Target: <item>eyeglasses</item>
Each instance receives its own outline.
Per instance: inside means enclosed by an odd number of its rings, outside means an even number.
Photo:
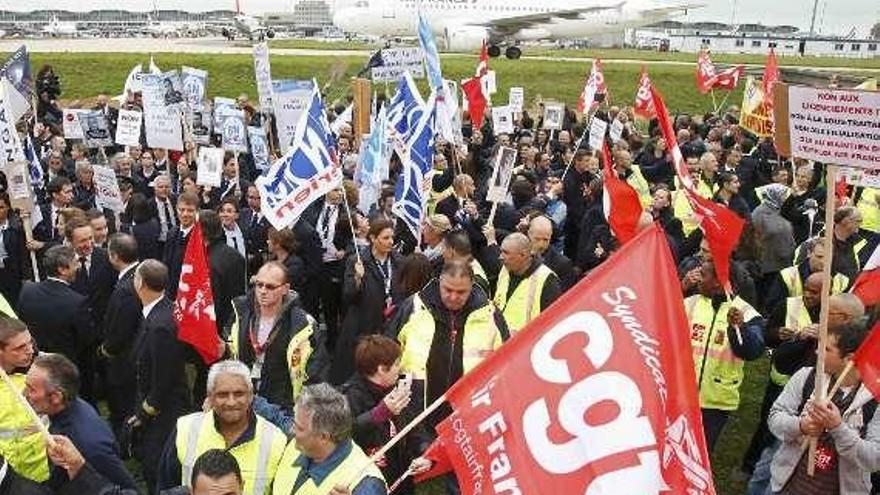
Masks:
[[[278,284],[274,284],[258,281],[257,280],[254,284],[257,289],[264,289],[268,291],[272,291],[276,290],[282,286]]]

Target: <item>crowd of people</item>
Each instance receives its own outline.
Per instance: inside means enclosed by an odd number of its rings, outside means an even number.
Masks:
[[[0,494],[65,493],[332,494],[414,493],[412,474],[427,471],[433,463],[423,455],[435,436],[434,428],[451,410],[442,406],[373,463],[369,459],[418,414],[621,247],[603,213],[602,158],[583,139],[588,119],[567,109],[562,130],[544,130],[539,106],[516,115],[514,133],[495,135],[489,119],[476,126],[465,115],[460,145],[436,136],[428,205],[418,240],[394,213],[395,185],[402,166],[396,154],[377,202],[362,211],[354,175],[359,159],[351,124],[337,122],[336,149],[345,174],[342,185],[312,204],[295,224],[279,230],[269,225],[254,181],[259,173],[250,154],[226,152],[220,187],[199,185],[192,142],[183,153],[142,145],[95,150],[63,137],[57,103],[42,91],[34,125],[27,127],[45,178],[35,186],[41,217],[30,241],[6,191],[0,194],[0,365],[15,387],[0,386]],[[740,406],[745,362],[771,355],[759,426],[741,460],[751,494],[878,493],[870,473],[880,470],[880,416],[874,417],[877,404],[852,371],[830,401],[811,400],[824,266],[832,264],[827,372],[839,376],[866,335],[872,312],[848,291],[880,239],[879,190],[860,186],[848,191],[830,226],[822,223],[825,198],[836,189],[823,182],[824,164],[778,158],[770,138],[758,139],[737,124],[738,110],[674,117],[677,140],[699,194],[724,205],[747,221],[731,263],[732,298],[724,294],[706,241],[674,173],[672,153],[656,122],[635,122],[631,109],[602,104],[596,116],[624,124],[620,139],[612,142],[613,171],[635,188],[644,210],[641,226],[661,226],[678,270],[690,334],[707,445],[714,449],[728,419]],[[173,309],[186,248],[195,224],[201,228],[209,264],[217,332],[224,343],[223,358],[209,366],[181,339]],[[499,146],[515,147],[517,155],[506,200],[494,205],[485,198]],[[116,173],[125,210],[97,209],[93,165],[108,164]],[[808,437],[818,438],[817,474],[810,478],[801,444]],[[244,94],[237,104],[256,125],[274,125]],[[49,421],[47,435],[37,429],[17,393]],[[95,109],[106,115],[113,135],[117,110],[100,94]],[[833,237],[833,255],[826,254],[821,234]],[[453,475],[444,482],[448,493],[460,493]],[[344,113],[344,101],[328,111],[330,118]],[[134,95],[122,106],[135,109],[141,101]]]

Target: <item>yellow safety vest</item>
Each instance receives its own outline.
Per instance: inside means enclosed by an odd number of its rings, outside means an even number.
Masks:
[[[799,297],[803,295],[803,285],[799,271],[799,267],[795,265],[786,268],[780,271],[780,275],[788,290],[788,297]],[[837,273],[832,278],[832,294],[840,294],[844,292],[849,285],[849,278],[843,274]]]
[[[337,485],[355,487],[367,477],[376,478],[386,483],[381,472],[364,452],[352,441],[348,440],[352,446],[351,451],[347,456],[318,486],[311,477],[307,477],[302,486],[294,492],[293,489],[297,480],[301,467],[294,463],[301,455],[295,446],[295,442],[291,441],[284,453],[283,457],[277,471],[273,488],[273,495],[326,495]]]
[[[786,303],[786,313],[784,326],[795,331],[796,333],[813,324],[813,322],[801,296],[787,298]],[[790,375],[783,374],[776,369],[775,365],[771,365],[770,374],[770,378],[773,383],[779,386],[784,386],[790,379]]]
[[[14,391],[4,384],[0,383],[0,452],[10,465],[19,475],[39,483],[46,481],[49,477],[49,466],[46,454],[46,446],[40,432],[29,432],[32,423],[31,418],[15,397],[15,393],[21,393],[25,386],[25,374],[11,374],[10,378],[17,389]]]
[[[506,267],[502,267],[497,282],[494,301],[503,314],[510,330],[511,336],[516,333],[541,312],[541,294],[546,280],[554,272],[544,264],[540,264],[537,268],[526,280],[522,280],[514,290],[508,301],[507,297],[510,280],[510,274]]]
[[[735,355],[729,343],[727,332],[728,327],[727,314],[731,305],[741,310],[746,322],[760,315],[750,305],[737,296],[732,302],[723,302],[716,313],[713,308],[711,299],[698,294],[687,298],[684,302],[688,319],[701,408],[732,411],[738,408],[740,397],[739,389],[744,376],[744,361]]]
[[[880,190],[873,188],[866,187],[863,190],[859,200],[856,204],[856,208],[861,212],[863,220],[861,228],[874,233],[880,233]]]
[[[687,198],[684,188],[677,177],[675,179],[676,189],[673,193],[672,198],[673,215],[682,222],[683,231],[686,236],[688,236],[699,227],[699,223],[693,218],[693,211]],[[696,191],[700,196],[708,199],[713,197],[718,186],[711,187],[703,181],[696,181]]]
[[[638,165],[632,165],[631,170],[632,172],[626,180],[639,195],[640,202],[643,208],[647,208],[651,206],[653,199],[650,191],[650,187],[648,181],[644,177]]]
[[[436,327],[433,316],[421,299],[420,295],[416,294],[413,301],[413,312],[400,331],[397,338],[401,345],[401,370],[412,373],[415,379],[425,379],[427,372],[426,368]],[[503,344],[503,338],[494,321],[494,307],[490,302],[469,314],[464,326],[462,362],[464,373],[467,373]]]
[[[0,313],[2,313],[9,317],[17,319],[17,316],[12,307],[1,293],[0,296]]]
[[[307,371],[308,361],[314,351],[311,345],[311,338],[313,331],[312,317],[307,315],[308,324],[297,333],[292,336],[286,351],[288,365],[292,387],[292,397],[294,402],[301,392],[305,383],[309,378]],[[233,303],[233,310],[235,314],[235,318],[230,330],[230,339],[229,346],[232,359],[238,359],[239,339],[239,316],[235,305]]]
[[[279,464],[284,453],[288,438],[280,429],[256,415],[255,435],[253,439],[235,446],[227,451],[237,460],[242,476],[245,495],[268,495]],[[226,442],[223,436],[216,431],[213,413],[197,412],[178,419],[175,443],[182,474],[181,484],[189,487],[193,468],[198,456],[211,449],[227,450]]]
[[[488,281],[487,275],[485,271],[481,265],[477,260],[472,258],[470,265],[476,277],[482,277],[482,279]]]

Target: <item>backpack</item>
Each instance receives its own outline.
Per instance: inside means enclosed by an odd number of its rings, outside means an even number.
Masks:
[[[862,410],[863,424],[859,431],[860,437],[864,438],[867,432],[867,428],[875,413],[878,407],[878,403],[873,397],[868,402],[862,405]],[[815,385],[815,380],[816,370],[814,366],[810,371],[804,384],[801,401],[797,411],[800,413],[811,396]]]

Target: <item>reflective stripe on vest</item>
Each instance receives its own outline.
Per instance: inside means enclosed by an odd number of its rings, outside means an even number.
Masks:
[[[23,392],[25,384],[25,374],[11,374],[10,379],[16,390],[12,389],[4,384],[0,384],[0,429],[6,433],[0,437],[0,453],[5,457],[8,464],[13,470],[21,476],[35,482],[41,483],[48,480],[50,474],[45,445],[41,433],[28,430],[32,424],[30,416],[26,410],[21,407],[15,394]]]
[[[175,443],[181,465],[182,485],[189,486],[194,465],[199,456],[210,449],[219,449],[226,450],[235,457],[241,470],[245,495],[259,495],[268,494],[267,488],[273,479],[287,442],[287,438],[281,430],[258,416],[253,439],[227,449],[225,438],[215,429],[212,414],[199,412],[178,419]]]
[[[413,299],[413,312],[398,334],[398,340],[401,345],[401,370],[412,373],[415,379],[425,379],[427,362],[431,350],[436,324],[430,311],[421,300],[420,295],[416,294]],[[464,374],[470,371],[503,343],[501,336],[494,322],[494,308],[490,302],[470,313],[464,326],[462,362]]]
[[[307,477],[302,485],[294,491],[295,486],[301,467],[295,463],[300,456],[300,452],[295,448],[295,442],[291,441],[284,453],[274,480],[272,495],[327,495],[335,485],[349,486],[353,489],[367,477],[377,478],[385,484],[385,480],[381,472],[364,452],[353,442],[349,440],[352,448],[350,453],[325,477],[321,484],[316,486],[314,481],[311,477]]]
[[[813,322],[805,305],[801,296],[796,297],[789,297],[786,301],[786,308],[785,323],[786,327],[793,330],[797,333],[813,323]],[[778,371],[774,363],[771,363],[770,376],[771,382],[778,386],[784,387],[791,377]]]
[[[541,295],[547,277],[554,272],[544,264],[540,264],[527,280],[521,280],[519,284],[514,290],[509,300],[507,297],[510,280],[510,274],[506,267],[502,268],[499,274],[495,293],[494,302],[502,312],[512,334],[516,333],[541,312]]]

